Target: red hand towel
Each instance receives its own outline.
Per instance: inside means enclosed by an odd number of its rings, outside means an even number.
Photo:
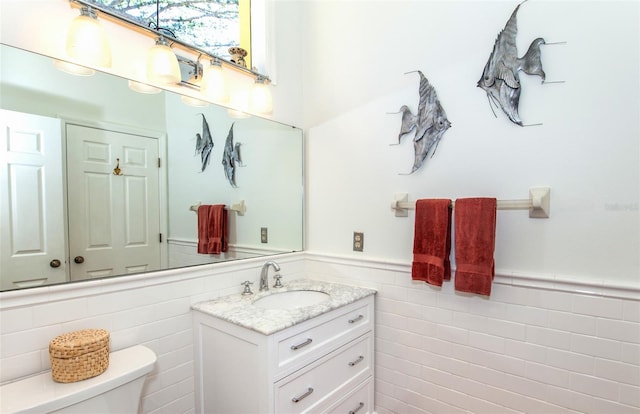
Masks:
[[[198,209],[198,243],[197,250],[199,254],[219,254],[228,250],[228,225],[227,212],[224,205],[201,205]]]
[[[491,292],[491,286],[494,275],[494,257],[497,202],[495,198],[468,198],[455,200],[455,255],[456,259],[455,290],[489,296]]]
[[[426,283],[442,287],[443,280],[450,280],[451,272],[450,262],[451,236],[451,208],[450,210],[451,200],[447,199],[430,199],[426,200],[417,200],[416,205],[412,271],[412,279],[425,281]]]
[[[200,205],[197,211],[198,239],[197,252],[200,254],[208,254],[209,232],[209,215],[210,205]]]
[[[228,237],[227,212],[224,205],[210,205],[208,221],[209,226],[208,235],[208,254],[219,254],[223,251],[227,251],[228,246],[227,241]]]

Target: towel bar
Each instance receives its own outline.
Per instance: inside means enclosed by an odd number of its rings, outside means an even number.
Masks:
[[[529,210],[529,218],[549,218],[550,214],[550,187],[537,187],[529,189],[529,199],[503,200],[497,200],[497,210]],[[415,202],[408,202],[408,193],[396,193],[394,199],[391,203],[391,207],[395,212],[395,217],[407,217],[410,209],[415,209]],[[451,208],[455,208],[455,201],[452,201]]]
[[[237,203],[231,204],[231,206],[226,206],[225,208],[230,211],[236,211],[238,215],[242,216],[245,214],[246,210],[246,206],[244,200],[241,200]],[[198,208],[201,204],[201,202],[198,202],[198,203],[190,206],[189,209],[191,211],[197,212]]]

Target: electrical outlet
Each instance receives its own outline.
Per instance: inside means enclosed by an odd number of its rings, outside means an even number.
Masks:
[[[268,243],[268,229],[265,227],[263,227],[262,226],[260,235],[261,239],[261,243]]]
[[[354,232],[353,235],[353,251],[357,251],[362,252],[363,250],[364,240],[364,236],[363,232]]]

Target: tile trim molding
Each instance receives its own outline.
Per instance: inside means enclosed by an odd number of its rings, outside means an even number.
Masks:
[[[513,272],[497,269],[493,283],[511,286],[572,293],[611,298],[627,299],[640,301],[640,283],[634,284],[611,283],[605,280],[588,279],[558,275],[527,274],[520,272]],[[328,254],[308,252],[305,255],[305,260],[340,264],[352,266],[406,273],[410,278],[411,264],[402,262],[381,260],[382,259],[364,259]]]

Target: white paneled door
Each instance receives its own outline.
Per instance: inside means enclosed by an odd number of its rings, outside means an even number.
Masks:
[[[72,124],[67,124],[66,130],[67,142],[67,169],[69,225],[70,276],[72,280],[86,279],[156,270],[160,267],[159,169],[158,162],[158,139]]]
[[[65,242],[63,200],[62,133],[60,120],[5,110],[0,110],[0,279],[1,290],[35,286],[66,281]]]

